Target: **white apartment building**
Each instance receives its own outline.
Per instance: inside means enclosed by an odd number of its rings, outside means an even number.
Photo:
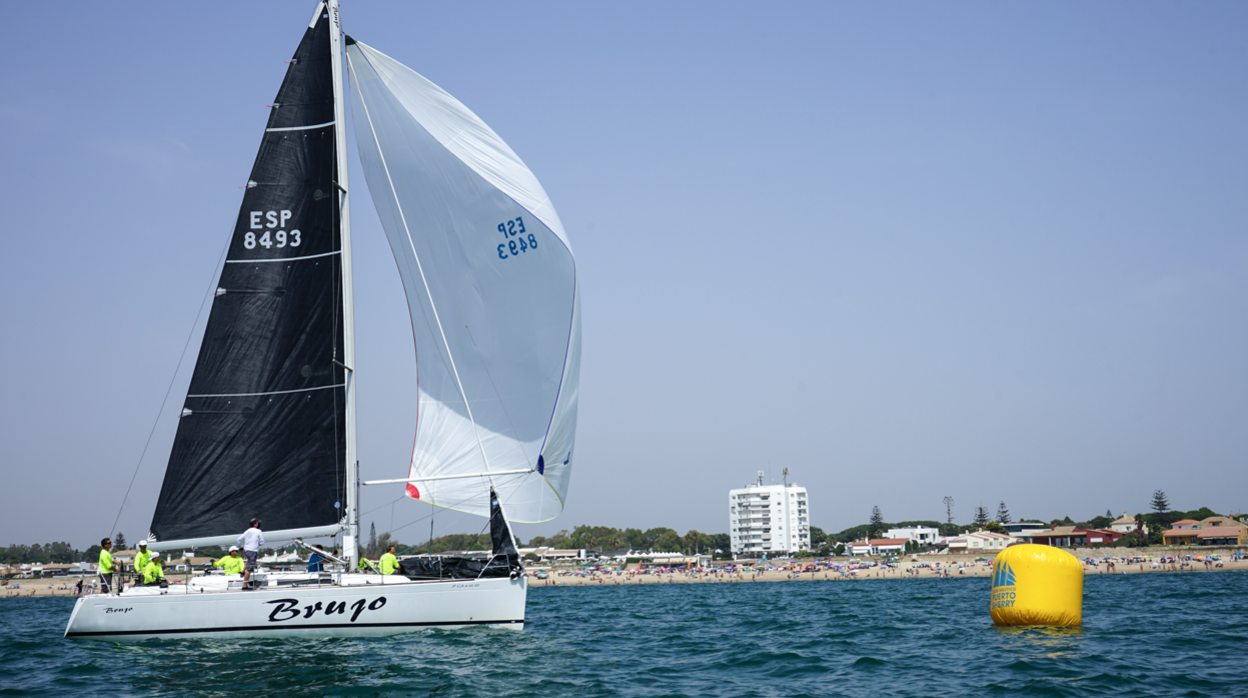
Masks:
[[[736,556],[753,558],[764,554],[786,554],[810,549],[810,530],[807,489],[794,484],[763,485],[763,475],[760,471],[757,482],[729,492],[729,509],[731,549]]]

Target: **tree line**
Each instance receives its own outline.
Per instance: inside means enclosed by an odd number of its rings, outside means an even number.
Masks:
[[[636,551],[675,552],[686,554],[709,554],[716,550],[729,551],[731,537],[726,533],[706,534],[693,529],[682,535],[673,529],[662,527],[643,530],[635,528],[618,529],[611,527],[582,525],[570,530],[562,530],[550,536],[536,536],[526,542],[520,541],[520,547],[547,547],[561,549],[590,549],[603,553],[623,549]],[[387,545],[395,545],[397,555],[428,553],[444,553],[450,551],[482,551],[491,549],[491,540],[488,530],[475,534],[451,534],[412,544],[400,543],[387,532],[378,535],[374,524],[363,548],[366,555],[375,556],[385,552]]]
[[[32,545],[18,544],[12,544],[7,547],[0,547],[0,563],[8,565],[29,564],[70,564],[80,562],[86,559],[87,552],[81,551],[66,542],[54,542],[42,544],[36,543]],[[98,545],[93,546],[97,558],[100,549]]]
[[[525,547],[546,547],[579,549],[584,548],[604,552],[623,549],[629,549],[634,551],[677,552],[687,554],[707,554],[719,550],[727,551],[730,546],[730,536],[726,533],[710,534],[692,530],[682,535],[673,529],[662,527],[646,529],[630,528],[620,529],[609,527],[581,525],[576,527],[570,532],[563,530],[549,537],[538,536],[529,540]]]

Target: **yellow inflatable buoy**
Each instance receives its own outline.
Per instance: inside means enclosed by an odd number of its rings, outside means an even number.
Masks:
[[[1068,627],[1081,625],[1082,612],[1083,569],[1077,558],[1069,552],[1048,545],[1020,544],[1008,548],[996,555],[991,593],[990,612],[994,624],[1005,626],[1023,626],[1034,625]]]

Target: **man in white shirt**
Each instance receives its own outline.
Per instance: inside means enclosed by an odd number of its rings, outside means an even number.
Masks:
[[[242,548],[245,561],[245,569],[243,577],[244,589],[250,588],[247,584],[251,573],[255,568],[258,553],[265,542],[260,526],[262,522],[254,517],[250,522],[250,527],[238,537],[237,544]]]

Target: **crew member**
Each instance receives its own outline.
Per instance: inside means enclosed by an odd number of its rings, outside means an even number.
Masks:
[[[393,574],[399,566],[395,553],[395,545],[391,545],[387,547],[387,552],[380,557],[380,570],[381,574],[386,575]]]
[[[138,543],[138,547],[134,563],[133,569],[136,574],[141,574],[146,567],[151,558],[151,554],[147,547],[148,543],[145,538]]]
[[[223,574],[227,575],[242,574],[244,570],[244,560],[239,554],[239,550],[238,546],[231,546],[228,555],[212,562],[213,567],[218,567],[222,569]]]
[[[99,558],[98,570],[102,593],[111,593],[111,588],[110,583],[116,570],[111,553],[112,541],[108,538],[104,538],[101,542],[102,549]]]
[[[258,553],[265,542],[261,528],[261,521],[254,517],[250,522],[250,527],[238,537],[237,543],[242,549],[245,562],[245,570],[243,576],[244,588],[249,588],[245,585],[250,579],[251,573],[255,570]]]
[[[147,564],[142,568],[143,582],[144,586],[155,586],[165,582],[165,578],[163,572],[163,567],[161,563],[159,551],[153,551]]]

